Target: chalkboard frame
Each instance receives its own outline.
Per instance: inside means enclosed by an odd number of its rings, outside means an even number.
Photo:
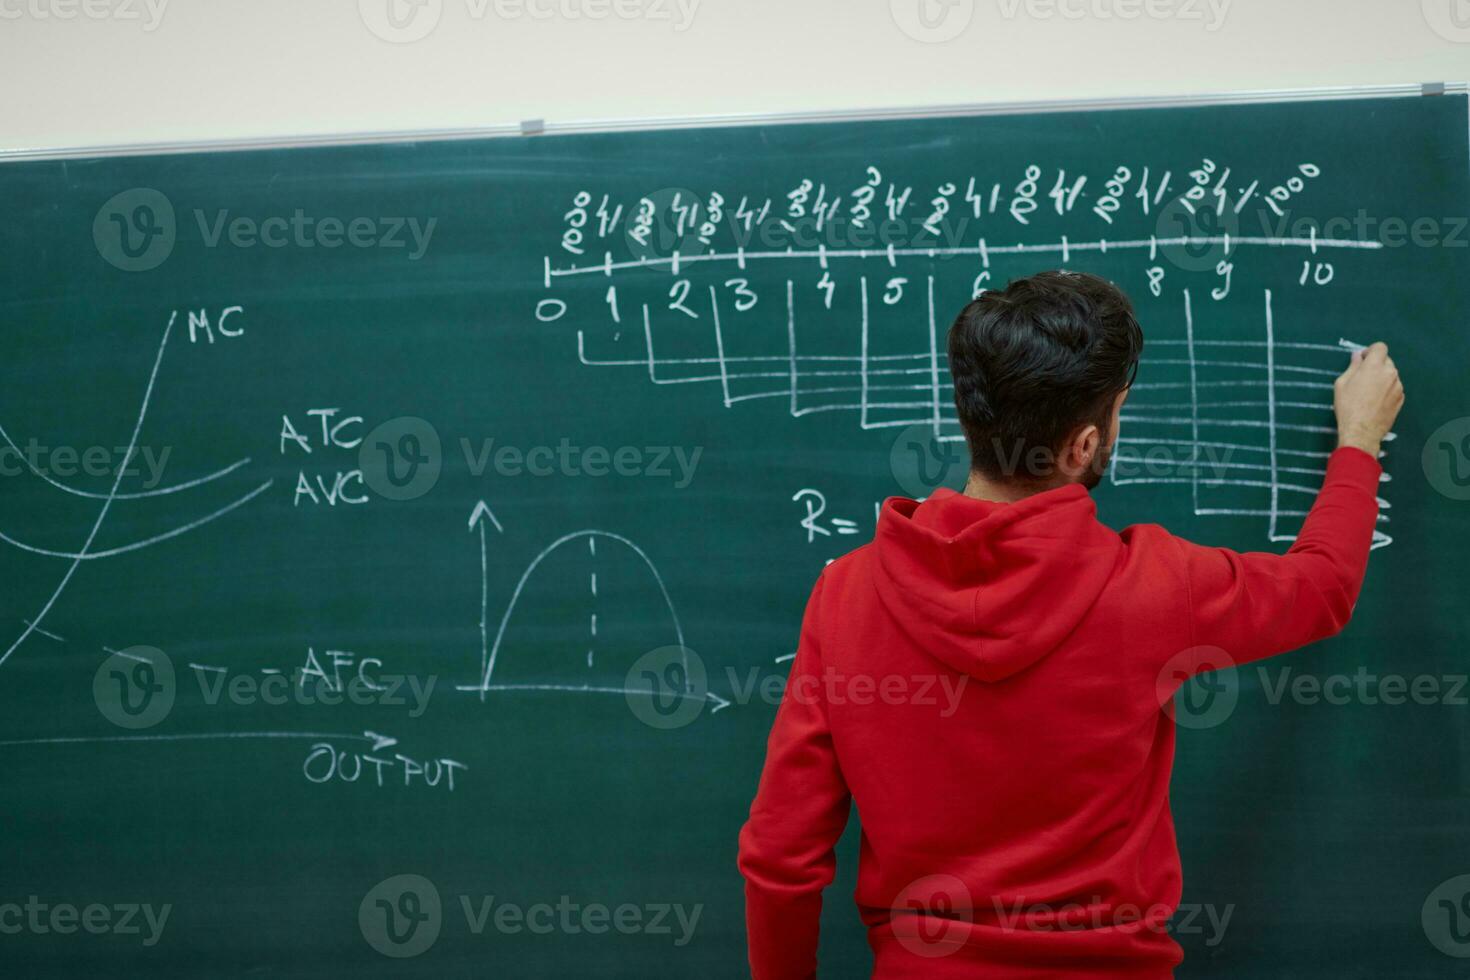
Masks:
[[[473,128],[371,131],[126,144],[94,144],[52,148],[0,149],[0,162],[111,158],[128,156],[470,140],[519,137],[621,133],[750,126],[998,116],[1061,112],[1265,104],[1289,102],[1431,97],[1470,93],[1470,80],[1395,84],[1251,90],[1212,93],[950,104],[925,106],[807,111],[780,113],[744,113],[552,122],[540,118]]]

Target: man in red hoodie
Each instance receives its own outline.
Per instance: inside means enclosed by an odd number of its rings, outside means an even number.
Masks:
[[[855,801],[863,828],[857,898],[880,978],[1169,978],[1183,954],[1165,928],[1180,899],[1182,874],[1167,797],[1176,737],[1169,699],[1191,675],[1278,654],[1333,635],[1346,626],[1361,588],[1377,517],[1380,446],[1404,402],[1403,388],[1384,344],[1359,352],[1334,387],[1339,436],[1322,488],[1296,542],[1285,555],[1240,553],[1195,545],[1152,525],[1115,532],[1098,522],[1090,492],[1104,473],[1144,341],[1131,304],[1116,287],[1095,276],[1051,271],[984,294],[962,312],[949,334],[950,367],[973,468],[963,494],[940,490],[923,503],[895,498],[883,507],[874,541],[826,567],[809,599],[787,690],[773,727],[759,790],[740,838],[751,969],[756,980],[815,977],[821,895],[836,871],[834,849]]]

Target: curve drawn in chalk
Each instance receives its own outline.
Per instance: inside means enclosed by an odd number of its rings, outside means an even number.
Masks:
[[[497,685],[493,683],[497,661],[508,626],[527,584],[540,565],[557,550],[576,541],[586,540],[593,545],[600,540],[611,541],[628,549],[644,564],[656,585],[674,631],[675,643],[681,650],[685,647],[683,630],[677,612],[659,570],[646,553],[631,540],[615,533],[593,529],[587,529],[566,534],[550,544],[532,560],[519,579],[492,641],[483,645],[482,654],[481,682],[477,685],[460,686],[459,690],[479,693],[482,701],[490,691],[511,690],[609,694],[622,695],[640,692],[621,687],[562,684],[533,684]],[[687,676],[688,660],[686,652],[682,657]]]

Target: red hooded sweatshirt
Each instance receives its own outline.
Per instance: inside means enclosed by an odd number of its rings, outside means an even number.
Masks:
[[[1358,449],[1340,449],[1331,458],[1323,487],[1295,545],[1285,555],[1243,554],[1191,544],[1154,525],[1114,532],[1098,522],[1089,492],[1077,484],[1004,505],[942,491],[922,504],[899,498],[885,503],[874,542],[827,566],[809,600],[787,689],[773,727],[759,790],[740,838],[740,868],[746,880],[749,957],[755,980],[814,977],[822,890],[835,875],[834,849],[854,801],[863,826],[856,898],[882,980],[963,978],[1170,977],[1183,953],[1164,928],[1181,895],[1181,869],[1167,796],[1176,739],[1169,699],[1192,674],[1275,655],[1335,634],[1348,622],[1362,583],[1377,517],[1378,462]]]

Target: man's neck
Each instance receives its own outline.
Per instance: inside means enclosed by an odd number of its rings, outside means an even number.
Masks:
[[[972,471],[963,492],[965,496],[980,500],[1003,503],[1013,503],[1034,495],[1048,491],[1072,482],[1065,479],[1028,483],[993,480],[978,472]]]

